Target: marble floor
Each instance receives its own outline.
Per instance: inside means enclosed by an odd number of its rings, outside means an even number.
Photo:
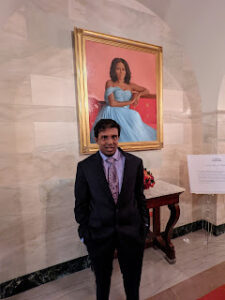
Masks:
[[[202,300],[225,300],[225,261],[218,264],[183,281],[145,300],[191,300],[195,299]]]
[[[140,300],[144,300],[165,290],[197,274],[225,261],[225,238],[224,234],[216,237],[206,233],[203,229],[172,240],[175,246],[177,259],[176,264],[171,265],[164,259],[164,255],[160,250],[151,248],[145,250],[144,260],[140,293]],[[95,286],[93,274],[89,268],[85,270],[75,273],[25,292],[6,299],[15,300],[73,300],[95,300]],[[111,287],[110,300],[125,300],[125,297],[122,283],[122,279],[117,261],[115,259]]]

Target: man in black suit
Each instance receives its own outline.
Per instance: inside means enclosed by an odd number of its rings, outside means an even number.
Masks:
[[[122,274],[127,300],[138,300],[145,238],[149,228],[149,216],[143,191],[143,165],[141,159],[118,148],[118,144],[120,133],[120,126],[114,121],[110,119],[102,119],[96,124],[94,129],[96,142],[99,146],[99,151],[78,163],[75,185],[75,218],[79,225],[78,233],[80,237],[84,242],[87,248],[95,275],[97,291],[97,300],[108,300],[109,296],[113,257],[116,249],[119,263]]]

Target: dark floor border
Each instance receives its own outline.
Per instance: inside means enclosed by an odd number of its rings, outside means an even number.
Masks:
[[[8,281],[0,284],[0,299],[4,299],[8,297],[12,296],[30,289],[41,285],[59,278],[82,270],[86,268],[90,267],[90,261],[87,255],[76,259],[72,260],[56,265],[34,272]]]
[[[196,230],[204,229],[208,232],[211,232],[213,235],[218,236],[224,233],[225,233],[225,224],[222,224],[217,226],[205,220],[200,220],[195,222],[187,224],[186,224],[182,226],[174,228],[172,238],[176,238],[177,237],[182,236],[191,232],[198,231]]]
[[[90,267],[90,261],[87,255],[73,260],[56,265],[16,278],[0,284],[0,299],[4,299],[8,297],[12,296],[43,284],[57,279],[66,275],[68,275]],[[202,229],[204,229],[209,232],[212,232],[213,235],[217,236],[225,232],[225,224],[220,225],[216,226],[204,220],[200,220],[195,222],[191,223],[178,227],[173,230],[173,238],[174,238]]]

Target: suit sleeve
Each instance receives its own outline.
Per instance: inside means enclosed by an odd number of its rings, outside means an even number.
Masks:
[[[149,228],[150,221],[149,218],[149,211],[146,206],[146,201],[144,193],[143,172],[143,164],[141,160],[140,162],[137,174],[136,189],[137,194],[138,206],[141,216],[143,224],[146,228],[147,231]]]
[[[88,224],[90,211],[89,206],[90,208],[90,193],[88,183],[87,181],[81,165],[82,164],[78,163],[76,176],[74,193],[75,195],[75,206],[74,211],[76,220],[79,225],[78,231],[80,238],[84,238],[87,237],[88,231]]]

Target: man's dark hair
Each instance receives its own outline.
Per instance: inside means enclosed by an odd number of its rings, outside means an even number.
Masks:
[[[128,64],[126,60],[122,58],[114,58],[111,63],[110,72],[110,76],[112,81],[115,82],[118,80],[116,73],[116,67],[117,63],[121,63],[120,62],[124,64],[125,68],[126,74],[124,79],[125,83],[129,84],[130,82],[131,76],[131,72]]]
[[[118,136],[120,136],[120,131],[121,129],[119,124],[113,120],[111,119],[100,119],[96,124],[94,128],[94,132],[95,138],[98,138],[98,136],[100,132],[105,130],[109,128],[117,128],[118,130]]]

